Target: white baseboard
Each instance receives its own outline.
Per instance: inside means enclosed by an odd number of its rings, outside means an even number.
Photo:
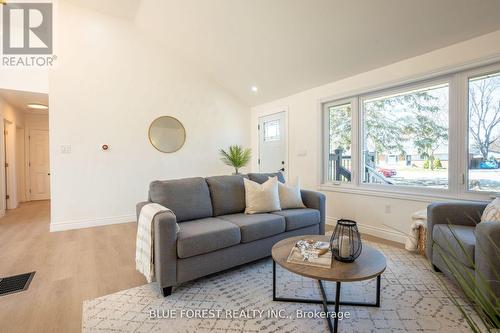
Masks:
[[[377,237],[396,242],[405,244],[406,239],[406,235],[390,229],[382,228],[364,224],[358,223],[358,228],[360,232]],[[335,226],[338,218],[326,217],[326,224],[329,225]]]
[[[115,224],[135,222],[137,217],[134,215],[124,215],[122,216],[104,217],[100,218],[90,219],[83,219],[66,221],[56,222],[52,222],[50,225],[50,232],[56,232],[60,231],[85,228],[102,226]]]

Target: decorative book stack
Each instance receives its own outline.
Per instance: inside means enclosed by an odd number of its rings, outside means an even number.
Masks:
[[[298,264],[324,268],[331,268],[332,258],[332,253],[330,250],[330,244],[327,242],[313,242],[305,240],[301,240],[292,248],[289,255],[287,259],[288,262]]]

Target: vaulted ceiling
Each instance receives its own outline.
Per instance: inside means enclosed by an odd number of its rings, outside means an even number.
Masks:
[[[147,34],[165,45],[250,105],[262,103],[421,54],[500,29],[500,1],[494,0],[260,0],[107,0],[103,10],[108,13],[116,8],[117,16],[130,18]],[[69,0],[84,5],[93,1]],[[255,84],[259,89],[256,94],[250,90]],[[103,1],[95,2],[97,11]]]

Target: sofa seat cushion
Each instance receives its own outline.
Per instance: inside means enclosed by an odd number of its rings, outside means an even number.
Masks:
[[[177,237],[177,254],[179,258],[186,258],[218,250],[224,248],[239,244],[241,240],[240,229],[237,225],[217,218],[206,218],[202,219],[179,223],[179,229]]]
[[[475,226],[452,225],[444,224],[436,224],[433,228],[432,233],[434,242],[440,245],[434,244],[434,250],[439,252],[438,246],[447,253],[455,258],[467,267],[473,268],[473,264],[475,261],[475,249],[476,237],[474,233],[475,229]],[[462,246],[458,242],[459,240]]]
[[[284,217],[286,222],[286,231],[298,229],[320,223],[320,213],[318,210],[307,208],[301,209],[290,209],[279,211],[274,212],[271,214],[279,215]]]
[[[223,219],[239,227],[241,231],[241,242],[245,243],[269,237],[281,233],[285,232],[285,219],[281,216],[265,213],[263,214],[254,214],[250,215],[246,214],[235,214],[220,216],[219,218]]]

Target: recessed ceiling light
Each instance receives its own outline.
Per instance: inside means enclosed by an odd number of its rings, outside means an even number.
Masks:
[[[34,109],[47,110],[48,108],[48,106],[41,104],[36,103],[32,103],[27,105],[28,107]]]
[[[251,91],[255,93],[257,93],[259,89],[258,87],[254,85],[255,86],[251,86]]]

